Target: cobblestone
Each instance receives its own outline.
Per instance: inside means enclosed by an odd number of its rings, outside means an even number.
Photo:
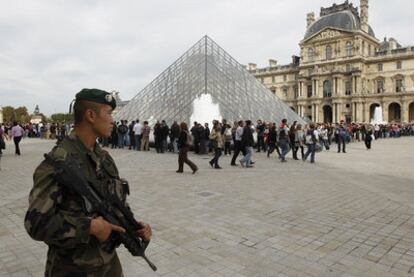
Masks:
[[[364,276],[414,276],[414,173],[412,169],[413,137],[375,141],[371,151],[366,151],[361,143],[349,144],[347,154],[338,154],[334,151],[318,153],[316,165],[290,160],[282,165],[274,156],[268,160],[264,154],[254,154],[255,168],[247,169],[230,167],[230,156],[220,159],[223,170],[219,171],[211,169],[206,156],[189,156],[201,169],[195,176],[188,171],[183,174],[176,174],[177,155],[134,152],[126,150],[109,150],[116,161],[122,176],[129,180],[131,188],[129,202],[137,218],[152,224],[154,237],[146,253],[160,269],[156,273],[152,272],[142,259],[131,256],[122,246],[118,251],[126,276],[233,276],[237,277],[294,276],[336,276],[341,277]],[[26,139],[22,143],[22,156],[18,157],[11,154],[12,144],[7,144],[8,148],[1,160],[0,184],[0,276],[43,276],[47,247],[41,242],[33,241],[25,232],[23,222],[32,183],[32,174],[43,153],[49,151],[53,145],[52,141]]]

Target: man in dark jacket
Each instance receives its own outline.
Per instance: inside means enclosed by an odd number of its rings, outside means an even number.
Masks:
[[[170,134],[170,141],[171,141],[174,153],[177,153],[178,151],[178,139],[180,135],[180,127],[176,121],[175,120],[171,127]]]
[[[251,163],[251,158],[252,156],[254,143],[252,125],[251,127],[252,122],[250,120],[246,120],[245,122],[245,126],[243,129],[243,131],[241,143],[241,147],[245,147],[246,154],[240,161],[241,166],[244,167],[254,167]]]

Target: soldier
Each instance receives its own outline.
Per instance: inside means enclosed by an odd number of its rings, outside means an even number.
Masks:
[[[112,224],[96,214],[86,211],[85,204],[81,197],[66,190],[53,179],[54,169],[45,159],[37,168],[34,173],[34,186],[30,193],[28,210],[25,217],[25,227],[30,236],[36,240],[45,242],[49,247],[45,272],[45,276],[123,276],[122,268],[115,249],[108,249],[109,237],[116,238],[118,232],[125,232],[124,228]],[[116,195],[124,201],[129,189],[120,179],[117,168],[111,156],[96,143],[97,137],[109,137],[114,126],[111,114],[116,105],[115,100],[110,93],[96,89],[83,89],[76,96],[74,107],[75,126],[74,131],[55,147],[49,155],[54,159],[63,160],[69,155],[75,155],[82,165],[82,169],[86,177],[92,186],[103,195]],[[137,232],[137,236],[146,241],[150,240],[152,233],[150,226],[141,222],[144,227]]]

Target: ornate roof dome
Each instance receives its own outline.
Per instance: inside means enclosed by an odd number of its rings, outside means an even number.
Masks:
[[[333,28],[353,32],[361,29],[360,17],[359,17],[357,8],[353,7],[353,5],[346,2],[341,5],[334,5],[328,8],[321,8],[320,18],[310,25],[305,35],[305,39],[310,37],[326,28]],[[376,37],[373,30],[369,25],[369,35]]]

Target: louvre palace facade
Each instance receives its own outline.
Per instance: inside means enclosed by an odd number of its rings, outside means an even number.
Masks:
[[[370,122],[373,118],[376,107],[381,106],[384,120],[390,122],[414,122],[414,47],[402,47],[395,38],[379,40],[368,22],[369,6],[368,0],[360,0],[359,10],[347,1],[342,4],[321,9],[319,18],[315,19],[315,13],[307,14],[307,29],[304,37],[300,44],[300,56],[293,56],[290,65],[278,65],[276,60],[269,60],[269,66],[265,68],[259,68],[253,63],[249,64],[248,69],[253,75],[301,116],[316,122],[338,122],[342,120],[349,122]]]

